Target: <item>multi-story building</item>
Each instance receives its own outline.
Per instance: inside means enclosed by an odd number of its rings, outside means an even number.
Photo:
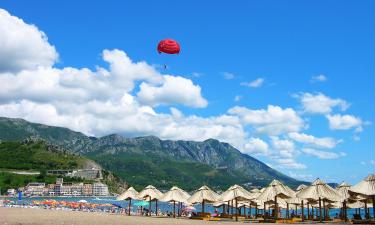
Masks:
[[[71,184],[64,184],[60,186],[60,195],[63,196],[71,196],[72,194],[71,190],[72,186]]]
[[[25,193],[26,195],[35,196],[42,196],[44,195],[45,187],[45,183],[31,182],[33,183],[29,183],[25,188]]]
[[[93,185],[91,184],[83,184],[83,186],[82,195],[87,196],[92,196],[93,194]]]
[[[97,182],[99,183],[94,183],[93,186],[93,195],[96,196],[107,196],[109,195],[108,186],[102,183],[101,183]]]
[[[76,184],[72,184],[71,187],[71,194],[74,196],[81,196],[83,192],[83,183],[80,183]]]

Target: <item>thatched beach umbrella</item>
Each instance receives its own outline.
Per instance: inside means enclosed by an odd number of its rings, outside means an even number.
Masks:
[[[118,200],[129,200],[128,211],[128,215],[130,215],[131,207],[131,200],[134,199],[138,199],[138,197],[139,193],[132,187],[129,188],[123,193],[116,198]]]
[[[174,186],[167,192],[166,192],[160,200],[160,201],[169,202],[173,202],[173,209],[174,213],[173,215],[175,218],[175,204],[176,202],[181,203],[188,203],[188,201],[187,201],[190,197],[190,195],[188,193],[181,189],[176,186]]]
[[[282,199],[287,199],[293,197],[295,197],[295,192],[288,187],[284,185],[279,181],[277,180],[273,180],[257,198],[257,199],[262,201],[265,202],[271,202],[273,201],[275,205],[275,219],[277,219],[278,214],[277,199],[278,197]]]
[[[149,185],[139,193],[138,197],[141,199],[149,200],[149,212],[151,216],[151,203],[152,201],[156,201],[156,216],[157,214],[157,201],[161,198],[163,197],[163,193],[162,193],[157,189],[153,186],[151,185]]]
[[[221,195],[221,200],[225,202],[235,200],[236,207],[235,205],[235,207],[237,211],[238,205],[238,201],[248,201],[254,199],[253,195],[242,187],[238,185],[233,185],[226,191]],[[238,213],[236,212],[236,221],[238,221]]]
[[[302,184],[298,186],[296,190],[296,192],[299,192],[309,186],[306,186],[308,185]]]
[[[349,193],[353,193],[354,195],[359,194],[367,197],[365,201],[365,209],[366,213],[365,214],[367,218],[369,217],[367,213],[367,198],[371,199],[373,204],[375,203],[375,174],[370,174],[370,175],[365,178],[365,179],[361,181],[357,184],[352,186],[349,190]],[[373,210],[374,216],[375,218],[375,209],[373,206]]]
[[[341,199],[341,197],[339,193],[331,187],[330,186],[326,184],[318,178],[311,185],[306,188],[301,190],[297,195],[296,197],[298,197],[302,199],[306,199],[309,201],[313,200],[314,201],[319,201],[319,209],[320,215],[319,215],[321,223],[323,219],[322,214],[321,202],[323,199],[323,204],[325,204],[325,201],[333,202],[342,200]]]
[[[342,208],[342,217],[343,215],[345,222],[347,219],[347,202],[349,201],[351,197],[349,191],[351,185],[345,182],[342,182],[336,189],[339,194],[340,194],[342,198],[340,202],[342,202],[342,207],[338,207],[341,208]]]
[[[197,190],[188,200],[188,202],[192,204],[196,204],[198,203],[202,204],[202,211],[204,214],[205,204],[206,203],[214,203],[218,201],[220,201],[220,197],[216,192],[212,191],[209,187],[205,186],[203,186]]]

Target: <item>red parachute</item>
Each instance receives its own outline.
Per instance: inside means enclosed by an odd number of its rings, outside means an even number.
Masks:
[[[174,40],[170,39],[165,39],[160,41],[157,47],[157,49],[159,53],[174,54],[178,54],[180,51],[180,46],[178,42]]]

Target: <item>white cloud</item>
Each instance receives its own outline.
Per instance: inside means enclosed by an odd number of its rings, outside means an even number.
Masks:
[[[229,80],[236,78],[234,77],[236,76],[232,73],[228,72],[223,72],[222,74],[224,79]]]
[[[327,77],[325,75],[321,74],[320,75],[314,76],[312,76],[310,82],[314,83],[315,82],[323,82],[327,81]]]
[[[363,123],[361,119],[357,117],[350,115],[344,115],[336,114],[334,115],[327,115],[326,117],[328,120],[330,129],[335,130],[346,130],[354,128],[356,132],[360,132],[364,129],[362,127]]]
[[[288,158],[294,158],[295,156],[295,146],[293,142],[289,140],[285,139],[284,140],[274,136],[275,137],[271,137],[272,143],[274,149],[277,150],[277,157]]]
[[[308,181],[312,181],[314,177],[313,176],[312,174],[304,174],[296,173],[289,171],[288,170],[288,174],[289,176],[299,180]]]
[[[346,156],[346,153],[342,152],[338,153],[332,152],[322,151],[310,148],[303,148],[301,151],[306,154],[309,155],[314,156],[321,159],[336,159],[340,157]]]
[[[249,82],[241,82],[240,85],[249,87],[253,88],[257,88],[262,86],[264,82],[264,79],[262,78],[257,78],[256,80]]]
[[[161,86],[157,86],[151,85],[145,82],[140,85],[140,90],[137,94],[138,99],[141,103],[153,106],[157,106],[163,104],[181,104],[192,107],[206,107],[208,103],[201,95],[201,89],[199,85],[194,85],[192,81],[188,79],[182,77],[176,76],[164,75],[164,80]]]
[[[198,72],[194,72],[190,75],[193,77],[198,78],[204,75],[203,73]]]
[[[375,160],[371,160],[367,161],[363,161],[362,160],[361,165],[375,165]]]
[[[297,132],[303,129],[305,125],[304,121],[298,115],[293,109],[289,108],[283,109],[278,106],[269,105],[267,109],[253,110],[245,107],[241,107],[237,106],[228,110],[231,115],[238,115],[241,121],[245,124],[253,126],[256,132],[261,133],[265,133],[273,136],[275,135],[279,135],[284,133]]]
[[[140,62],[134,62],[128,57],[126,53],[117,49],[112,50],[104,50],[102,56],[103,54],[103,60],[109,63],[110,69],[108,73],[110,76],[111,81],[112,79],[111,85],[121,89],[127,92],[134,90],[134,81],[147,81],[147,82],[155,85],[157,84],[161,84],[164,80],[161,74],[153,67],[142,61]],[[101,68],[101,70],[106,70]]]
[[[268,144],[264,141],[258,138],[250,138],[246,144],[244,146],[244,152],[249,154],[264,155],[268,155],[269,153],[269,148]]]
[[[237,95],[234,97],[234,101],[237,102],[241,100],[243,96],[239,95]]]
[[[306,165],[301,163],[296,162],[293,158],[280,158],[275,160],[278,164],[279,169],[280,168],[295,169],[305,169],[306,167]]]
[[[333,108],[338,107],[341,111],[345,111],[349,108],[349,104],[344,100],[340,99],[333,99],[324,95],[325,94],[319,93],[315,94],[307,93],[303,93],[295,96],[301,101],[301,102],[304,112],[308,113],[317,114],[328,114],[332,112]]]
[[[303,134],[305,133],[299,133],[293,132],[288,134],[289,138],[290,138],[295,141],[305,144],[306,144],[319,148],[328,148],[330,149],[336,147],[336,145],[343,141],[341,140],[336,140],[333,138],[328,137],[322,138],[318,138],[311,135]]]
[[[26,69],[34,69],[40,66],[50,66],[54,64],[58,58],[58,55],[54,47],[48,43],[47,36],[35,26],[27,24],[22,20],[14,16],[11,15],[6,11],[0,8],[0,72],[17,72]]]

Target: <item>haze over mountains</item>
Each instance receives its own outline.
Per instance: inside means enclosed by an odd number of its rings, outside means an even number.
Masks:
[[[0,139],[17,141],[32,137],[41,139],[65,149],[73,153],[84,155],[94,160],[104,168],[113,172],[125,180],[131,185],[142,187],[148,184],[152,184],[167,189],[174,185],[178,185],[188,190],[193,190],[201,185],[206,184],[218,189],[224,189],[236,183],[248,186],[265,186],[273,179],[277,179],[293,187],[302,183],[277,171],[249,155],[243,154],[231,145],[211,139],[202,142],[161,140],[157,137],[152,136],[129,138],[114,134],[98,138],[94,137],[89,137],[81,133],[72,131],[66,128],[56,127],[33,123],[20,119],[15,119],[0,117]]]

